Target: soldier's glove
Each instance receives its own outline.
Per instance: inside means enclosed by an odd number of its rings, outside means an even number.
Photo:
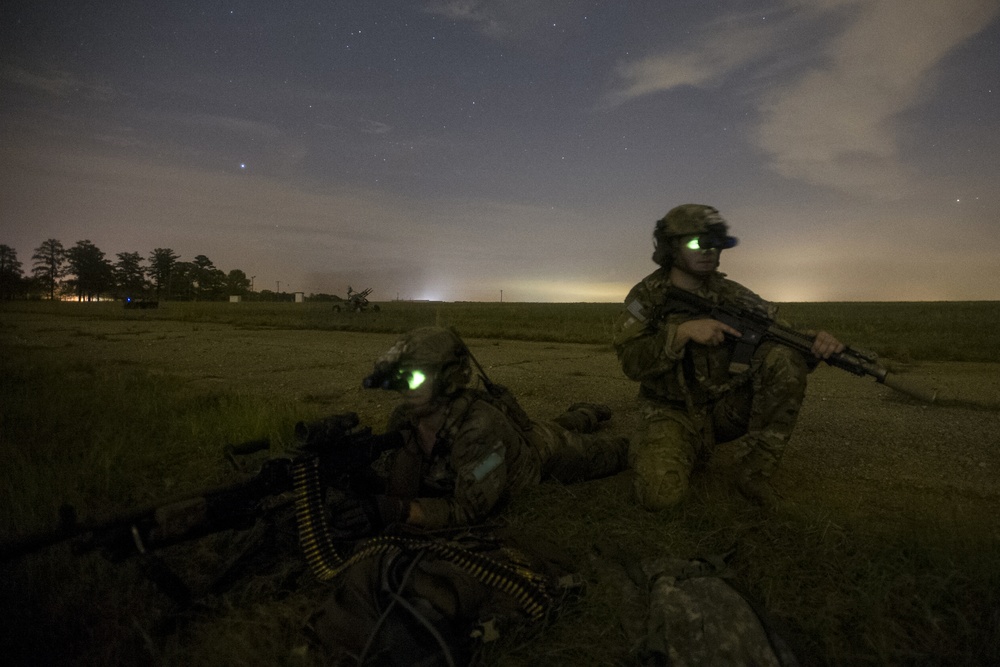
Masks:
[[[370,495],[366,496],[347,497],[332,509],[331,529],[342,534],[359,537],[376,535],[392,524],[405,522],[408,517],[409,503],[401,498],[383,495]]]

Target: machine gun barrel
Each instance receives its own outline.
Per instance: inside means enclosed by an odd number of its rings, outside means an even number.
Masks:
[[[60,509],[60,524],[53,530],[34,534],[0,545],[0,561],[12,560],[63,542],[80,539],[72,550],[78,554],[100,549],[115,560],[227,529],[249,527],[259,514],[261,501],[268,496],[291,490],[292,482],[287,459],[268,460],[257,474],[244,481],[197,490],[165,499],[155,503],[98,520],[78,521],[75,508],[65,503]]]
[[[55,529],[26,536],[0,545],[0,561],[11,560],[71,540],[79,540],[73,549],[77,553],[100,549],[115,561],[224,530],[250,528],[265,510],[265,499],[295,490],[295,468],[310,460],[317,460],[324,484],[337,484],[343,478],[358,474],[384,451],[402,446],[402,434],[395,432],[373,436],[370,428],[357,429],[359,421],[356,413],[344,413],[312,422],[298,422],[295,430],[299,452],[292,458],[273,458],[266,460],[255,475],[238,482],[189,492],[103,519],[81,522],[72,506],[64,505],[60,510],[59,526]],[[269,448],[269,440],[261,439],[224,447],[225,456],[232,461],[235,455],[247,454]]]

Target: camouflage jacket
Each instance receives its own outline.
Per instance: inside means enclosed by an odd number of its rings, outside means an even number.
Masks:
[[[541,465],[538,455],[525,439],[522,433],[503,413],[474,390],[465,390],[448,404],[446,417],[430,456],[424,456],[416,435],[416,421],[404,406],[398,406],[389,419],[388,430],[402,430],[406,444],[397,452],[389,470],[388,489],[390,494],[415,500],[424,515],[427,529],[470,525],[480,522],[517,491],[539,482]]]
[[[678,324],[698,317],[686,312],[672,312],[666,293],[670,286],[669,269],[660,268],[635,285],[626,297],[625,308],[615,324],[614,345],[623,371],[627,377],[640,383],[640,396],[655,402],[693,410],[703,406],[749,380],[748,374],[730,375],[729,364],[733,346],[732,342],[712,347],[689,342],[679,350],[674,349]],[[733,302],[765,309],[771,318],[775,316],[778,309],[738,283],[727,279],[723,273],[716,271],[696,294],[715,303]]]

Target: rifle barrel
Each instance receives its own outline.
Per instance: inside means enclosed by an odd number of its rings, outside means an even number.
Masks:
[[[64,529],[57,529],[49,532],[39,533],[20,538],[12,542],[0,544],[0,562],[11,560],[46,548],[78,536],[82,533],[73,527]]]
[[[937,390],[925,387],[902,380],[888,372],[880,382],[891,388],[928,404],[935,404],[938,394]]]

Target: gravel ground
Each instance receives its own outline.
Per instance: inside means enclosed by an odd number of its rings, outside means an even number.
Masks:
[[[862,379],[822,365],[811,377],[801,419],[775,483],[785,498],[783,511],[812,514],[874,530],[920,528],[937,525],[975,525],[1000,537],[1000,491],[996,480],[1000,469],[1000,372],[996,364],[926,363],[899,370],[901,377],[940,390],[940,405],[923,405],[866,378]],[[396,336],[337,332],[236,329],[226,325],[174,322],[83,322],[25,315],[0,332],[0,343],[51,349],[65,358],[135,365],[188,378],[191,382],[298,400],[321,413],[355,410],[364,423],[381,426],[393,403],[393,395],[360,389],[360,379],[369,372],[373,361],[392,344]],[[637,427],[636,385],[622,376],[610,346],[484,340],[469,340],[470,347],[494,381],[511,387],[530,414],[538,418],[552,417],[574,401],[599,401],[611,405],[616,415],[612,428],[626,434]],[[724,468],[734,453],[723,446],[710,468]]]

